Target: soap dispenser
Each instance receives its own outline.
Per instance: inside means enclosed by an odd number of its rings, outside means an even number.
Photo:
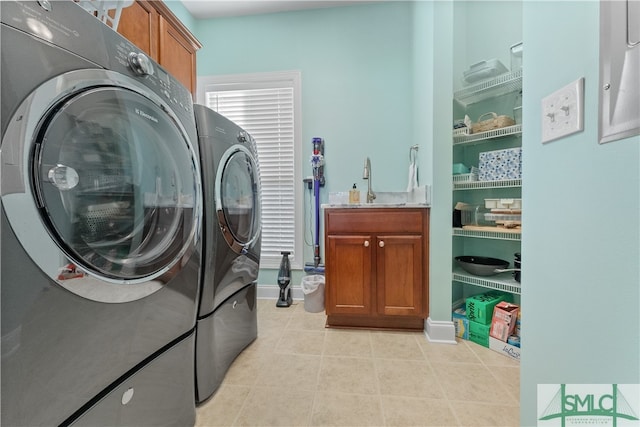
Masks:
[[[360,192],[357,188],[355,183],[354,183],[352,188],[349,192],[349,203],[352,204],[359,204],[360,202]]]

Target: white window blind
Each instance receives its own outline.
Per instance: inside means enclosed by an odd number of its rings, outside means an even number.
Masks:
[[[255,77],[243,83],[240,75],[234,83],[207,84],[204,93],[205,105],[223,115],[250,133],[256,141],[261,182],[262,220],[262,234],[261,267],[278,268],[282,256],[280,251],[289,251],[292,268],[302,268],[301,242],[297,241],[301,209],[297,209],[297,200],[301,199],[299,192],[301,180],[296,161],[299,150],[296,146],[296,85],[293,80],[283,79],[265,79],[257,82]]]

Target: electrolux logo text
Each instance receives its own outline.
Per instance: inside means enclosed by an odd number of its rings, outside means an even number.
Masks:
[[[580,426],[584,425],[595,426],[628,427],[640,427],[640,420],[637,416],[640,412],[640,384],[538,384],[537,393],[538,425],[547,427],[556,426]]]
[[[155,117],[137,108],[135,108],[135,113],[142,117],[152,121],[156,123],[159,123],[158,119]]]

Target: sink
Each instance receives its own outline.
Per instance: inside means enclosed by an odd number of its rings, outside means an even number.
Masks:
[[[377,205],[396,205],[401,204],[403,205],[407,203],[409,199],[409,192],[380,192],[380,191],[376,193],[376,199],[374,199],[372,204]]]
[[[367,203],[363,201],[361,195],[361,203],[357,204],[348,204],[348,192],[330,192],[329,197],[328,204],[322,206],[326,208],[329,207],[369,208],[394,207],[430,207],[430,185],[423,185],[410,192],[403,191],[393,192],[376,191],[376,199],[371,203]]]

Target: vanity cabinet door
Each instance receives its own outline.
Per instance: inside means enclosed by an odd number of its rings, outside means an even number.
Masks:
[[[327,314],[372,314],[372,304],[372,235],[328,235],[327,240],[327,264],[332,267],[326,271],[327,282],[331,285],[325,288],[326,310]]]
[[[377,313],[384,315],[394,315],[419,316],[423,314],[422,306],[423,296],[423,239],[421,235],[385,235],[377,237],[376,247],[377,255],[376,281],[377,301]]]

